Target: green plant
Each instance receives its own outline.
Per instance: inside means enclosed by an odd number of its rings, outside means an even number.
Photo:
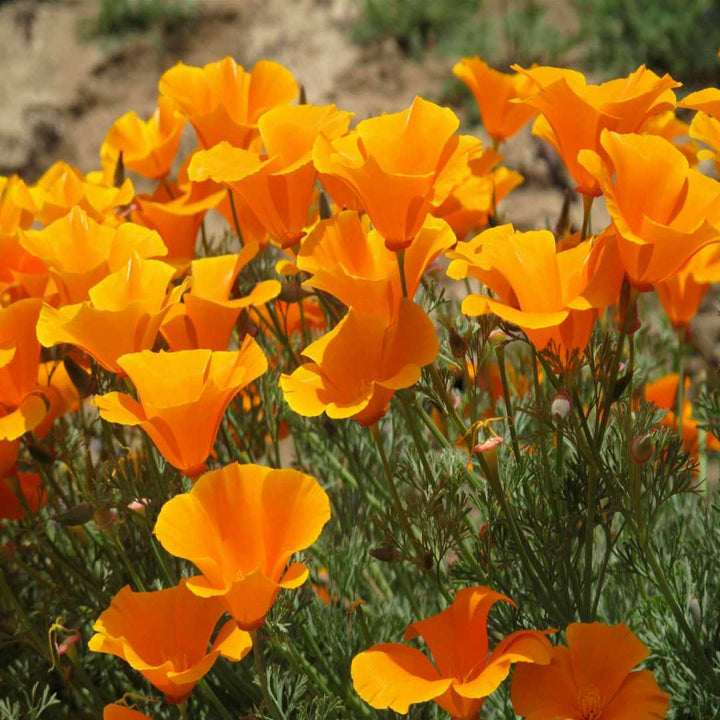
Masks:
[[[170,29],[191,23],[196,19],[198,10],[195,0],[101,0],[95,30],[97,34],[110,36],[126,34],[130,32],[148,30],[155,27]]]

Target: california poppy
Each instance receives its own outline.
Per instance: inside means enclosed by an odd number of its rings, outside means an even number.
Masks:
[[[47,495],[44,489],[40,475],[36,473],[15,473],[17,474],[0,477],[0,519],[17,520],[25,519],[27,509],[36,514],[45,504],[47,500]],[[22,496],[22,500],[18,497],[18,493]]]
[[[78,391],[67,372],[64,363],[57,361],[46,361],[40,363],[36,390],[41,394],[48,405],[47,412],[41,423],[33,431],[35,436],[41,438],[45,436],[56,419],[79,408],[80,398]]]
[[[208,645],[215,627],[223,612],[223,606],[215,598],[200,598],[188,589],[185,579],[173,588],[151,592],[135,592],[127,585],[114,597],[109,607],[100,616],[93,626],[95,633],[87,645],[91,651],[116,655],[127,662],[161,692],[169,703],[181,703],[188,697],[199,680],[211,669],[218,657],[222,656],[233,661],[239,661],[250,651],[252,644],[249,634],[243,631],[231,620],[223,626],[209,650]]]
[[[417,648],[397,643],[383,643],[374,645],[354,658],[350,669],[355,691],[373,707],[379,709],[389,708],[400,713],[407,713],[410,705],[433,700],[457,720],[470,720],[476,717],[487,696],[496,690],[509,673],[512,664],[550,663],[552,647],[542,631],[523,630],[507,635],[490,653],[487,629],[487,620],[490,609],[498,600],[514,605],[509,598],[483,586],[459,589],[452,604],[441,613],[408,626],[404,634],[405,641],[421,636],[432,654],[434,663]]]
[[[103,720],[151,720],[151,718],[143,713],[123,705],[116,704],[112,704],[106,705],[103,711]]]
[[[578,161],[578,153],[582,150],[590,150],[603,154],[599,140],[604,128],[624,134],[638,132],[649,116],[674,109],[676,100],[673,89],[681,86],[667,74],[661,77],[642,66],[625,78],[616,79],[597,85],[588,84],[582,73],[572,70],[548,67],[537,67],[526,70],[515,64],[512,68],[528,77],[536,84],[536,91],[520,101],[541,113],[534,123],[533,132],[553,146],[561,157],[570,174],[578,185],[577,191],[592,196],[601,195],[601,189],[597,178]]]
[[[673,143],[683,154],[691,167],[695,167],[699,162],[701,152],[695,138],[691,125],[678,118],[676,112],[671,109],[663,113],[653,115],[646,120],[639,132],[643,134],[657,135]]]
[[[189,477],[194,477],[203,471],[205,461],[212,449],[225,409],[236,395],[266,371],[268,362],[258,344],[248,335],[238,351],[214,352],[204,349],[154,353],[148,350],[121,356],[117,364],[128,376],[136,388],[140,402],[125,394],[114,392],[93,398],[93,403],[99,408],[101,417],[108,421],[133,426],[138,425],[147,433],[168,462]]]
[[[649,656],[648,648],[623,624],[611,626],[598,623],[571,623],[566,630],[568,646],[556,646],[551,649],[552,662],[544,665],[522,664],[515,669],[511,691],[514,712],[530,720],[554,720],[560,718],[571,720],[658,720],[666,717],[670,697],[660,689],[652,672],[648,670],[631,671]]]
[[[288,105],[298,96],[298,86],[291,73],[285,68],[274,62],[262,60],[255,64],[251,72],[247,72],[229,56],[222,60],[208,64],[201,68],[178,63],[163,74],[159,82],[160,93],[174,100],[180,110],[191,122],[196,132],[200,145],[204,148],[210,148],[224,140],[236,147],[247,148],[257,135],[257,124],[260,117],[273,107]]]
[[[473,316],[491,313],[522,328],[535,347],[541,351],[550,345],[565,360],[576,350],[582,352],[588,340],[597,315],[597,309],[613,304],[618,301],[622,276],[612,238],[597,238],[594,244],[583,242],[567,249],[557,249],[554,235],[548,231],[516,232],[511,225],[502,225],[485,231],[468,242],[459,243],[448,255],[452,260],[447,272],[452,279],[477,278],[498,297],[472,293],[463,300],[462,313]]]
[[[21,235],[21,244],[26,250],[43,261],[48,268],[57,291],[56,304],[63,305],[81,302],[87,299],[89,289],[109,274],[122,268],[134,253],[144,258],[166,256],[167,249],[159,235],[153,231],[132,223],[124,223],[118,227],[99,224],[80,208],[73,208],[69,213],[41,230],[28,230]]]
[[[485,130],[496,143],[500,143],[516,133],[532,118],[537,114],[537,110],[531,106],[511,102],[517,98],[524,98],[535,92],[535,85],[531,79],[521,74],[501,72],[492,68],[477,56],[462,58],[453,68],[453,74],[465,83],[475,97],[482,119]]]
[[[165,318],[161,330],[171,350],[206,348],[213,350],[227,350],[233,328],[242,309],[262,305],[278,295],[281,288],[277,280],[260,281],[247,296],[230,300],[238,272],[254,258],[258,251],[258,244],[246,244],[237,255],[226,255],[196,259],[191,264],[192,282],[182,304],[174,305]]]
[[[35,329],[43,301],[37,298],[28,298],[14,303],[4,308],[0,308],[0,406],[16,409],[36,386],[40,357],[40,346],[36,336]]]
[[[168,98],[161,96],[158,100],[158,108],[148,121],[142,121],[134,111],[128,112],[113,123],[103,143],[111,149],[113,158],[122,153],[124,166],[148,178],[163,178],[169,173],[179,146],[180,136],[186,120],[176,109],[174,102]]]
[[[281,375],[280,384],[286,401],[295,412],[305,416],[318,416],[324,412],[331,418],[353,418],[363,425],[371,425],[384,414],[395,391],[409,387],[420,379],[422,367],[433,362],[440,350],[433,323],[422,309],[408,298],[402,298],[395,318],[362,314],[352,308],[336,327],[306,348],[303,353],[311,362],[301,365],[290,375]]]
[[[387,249],[384,238],[354,211],[344,211],[319,223],[304,241],[297,258],[297,268],[312,275],[304,284],[331,294],[347,306],[369,315],[380,315],[389,318],[396,317],[402,293],[398,261],[395,253]],[[451,229],[443,220],[428,217],[405,254],[404,269],[408,297],[413,297],[428,266],[442,253],[455,244],[456,239]]]
[[[693,254],[706,245],[720,241],[720,183],[691,168],[685,156],[666,139],[650,135],[619,134],[605,130],[602,134],[601,143],[605,160],[596,152],[586,149],[579,154],[579,161],[597,181],[603,193],[616,235],[620,259],[631,282],[639,289],[648,289],[649,285],[666,279],[676,272]]]
[[[85,351],[107,370],[117,373],[122,372],[118,362],[120,356],[153,348],[163,319],[171,307],[179,302],[186,284],[168,290],[168,285],[176,270],[172,266],[158,260],[144,260],[134,254],[125,265],[89,289],[87,301],[57,308],[44,304],[37,326],[37,337],[46,348],[62,343],[71,344]]]
[[[330,515],[329,497],[314,478],[292,469],[279,469],[235,463],[203,475],[188,493],[174,497],[162,507],[154,531],[161,544],[170,554],[192,561],[203,574],[188,580],[188,588],[201,597],[217,597],[242,629],[251,630],[261,625],[281,589],[296,589],[308,579],[308,568],[301,562],[288,563],[293,554],[310,546],[319,536]]]
[[[317,298],[313,296],[307,296],[296,302],[288,302],[276,300],[273,305],[280,332],[290,340],[302,334],[304,328],[306,332],[314,330],[323,332],[327,327],[327,318]],[[266,308],[265,306],[252,308],[250,315],[259,326],[273,327],[273,321]]]
[[[352,132],[334,140],[320,134],[313,150],[313,160],[322,180],[328,174],[356,194],[376,229],[385,240],[389,250],[398,250],[409,246],[420,229],[428,213],[441,204],[462,178],[470,174],[468,161],[480,153],[482,145],[478,139],[454,134],[460,124],[457,115],[417,96],[411,107],[399,113],[383,115],[360,122]]]
[[[225,141],[208,150],[195,153],[188,169],[190,179],[196,181],[210,180],[227,185],[244,199],[273,238],[283,247],[290,247],[303,238],[313,200],[313,192],[317,174],[312,161],[312,150],[315,139],[321,134],[333,139],[346,134],[352,113],[337,110],[334,105],[323,106],[302,105],[276,108],[265,113],[258,122],[264,153],[234,147]]]

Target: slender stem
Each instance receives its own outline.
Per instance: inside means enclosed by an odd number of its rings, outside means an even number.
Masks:
[[[259,631],[257,629],[250,632],[252,638],[254,659],[259,682],[265,703],[272,717],[276,720],[284,720],[284,716],[278,707],[276,702],[270,691],[267,679],[267,675],[262,654],[262,650]]]
[[[684,350],[686,334],[686,328],[683,326],[677,329],[678,347],[677,357],[678,377],[677,402],[677,410],[676,415],[678,422],[678,432],[681,440],[683,436],[683,416],[684,394]]]
[[[520,451],[516,429],[513,409],[507,376],[505,361],[505,352],[503,347],[498,347],[496,351],[499,367],[502,387],[511,435],[512,447],[516,462],[520,464]]]
[[[400,278],[403,297],[408,298],[408,291],[406,283],[404,262],[405,258],[405,249],[396,250],[396,254],[398,265]]]
[[[592,205],[595,198],[591,195],[583,194],[583,219],[580,242],[585,240],[588,234],[589,228],[590,228],[591,212]]]
[[[178,704],[177,707],[181,716],[182,720],[188,720],[189,717],[187,707],[187,701],[183,701],[183,702]]]
[[[228,194],[231,211],[236,232],[239,241],[241,246],[244,246],[244,241],[234,201],[232,190],[228,187]]]
[[[592,576],[593,562],[594,536],[595,507],[597,488],[597,477],[595,468],[591,465],[589,474],[587,490],[587,504],[585,524],[584,552],[583,609],[584,621],[589,622],[593,619],[591,617],[592,609]]]
[[[224,706],[206,679],[203,678],[199,683],[201,691],[214,707],[220,714],[224,720],[233,720],[233,716]]]

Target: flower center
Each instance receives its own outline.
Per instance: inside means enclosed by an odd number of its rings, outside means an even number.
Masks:
[[[580,711],[580,720],[600,720],[602,709],[601,696],[599,691],[593,684],[579,688],[577,700]]]

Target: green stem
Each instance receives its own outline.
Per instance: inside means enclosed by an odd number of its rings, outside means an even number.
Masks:
[[[595,198],[591,195],[583,194],[583,219],[580,242],[585,240],[588,234],[589,228],[590,228],[591,212],[592,205]]]
[[[204,677],[199,683],[201,691],[221,716],[223,720],[233,720],[233,716],[225,707]]]
[[[228,187],[228,194],[230,206],[236,233],[238,239],[241,246],[244,246],[244,241],[234,201],[232,190]]]
[[[502,388],[509,425],[511,435],[512,447],[516,462],[520,464],[520,449],[515,425],[515,421],[505,363],[505,352],[503,347],[497,347],[496,354],[498,359]]]
[[[401,249],[397,251],[396,250],[396,254],[400,278],[403,297],[408,298],[408,291],[406,283],[404,262],[405,258],[405,249]]]
[[[683,416],[684,394],[684,350],[686,334],[686,328],[683,326],[677,329],[678,347],[677,361],[678,373],[677,406],[676,416],[678,421],[678,432],[681,440],[683,436]]]
[[[250,631],[253,645],[253,652],[257,675],[265,703],[272,717],[276,720],[285,720],[284,716],[278,707],[276,702],[270,691],[267,679],[266,671],[263,658],[259,631],[257,629]]]

